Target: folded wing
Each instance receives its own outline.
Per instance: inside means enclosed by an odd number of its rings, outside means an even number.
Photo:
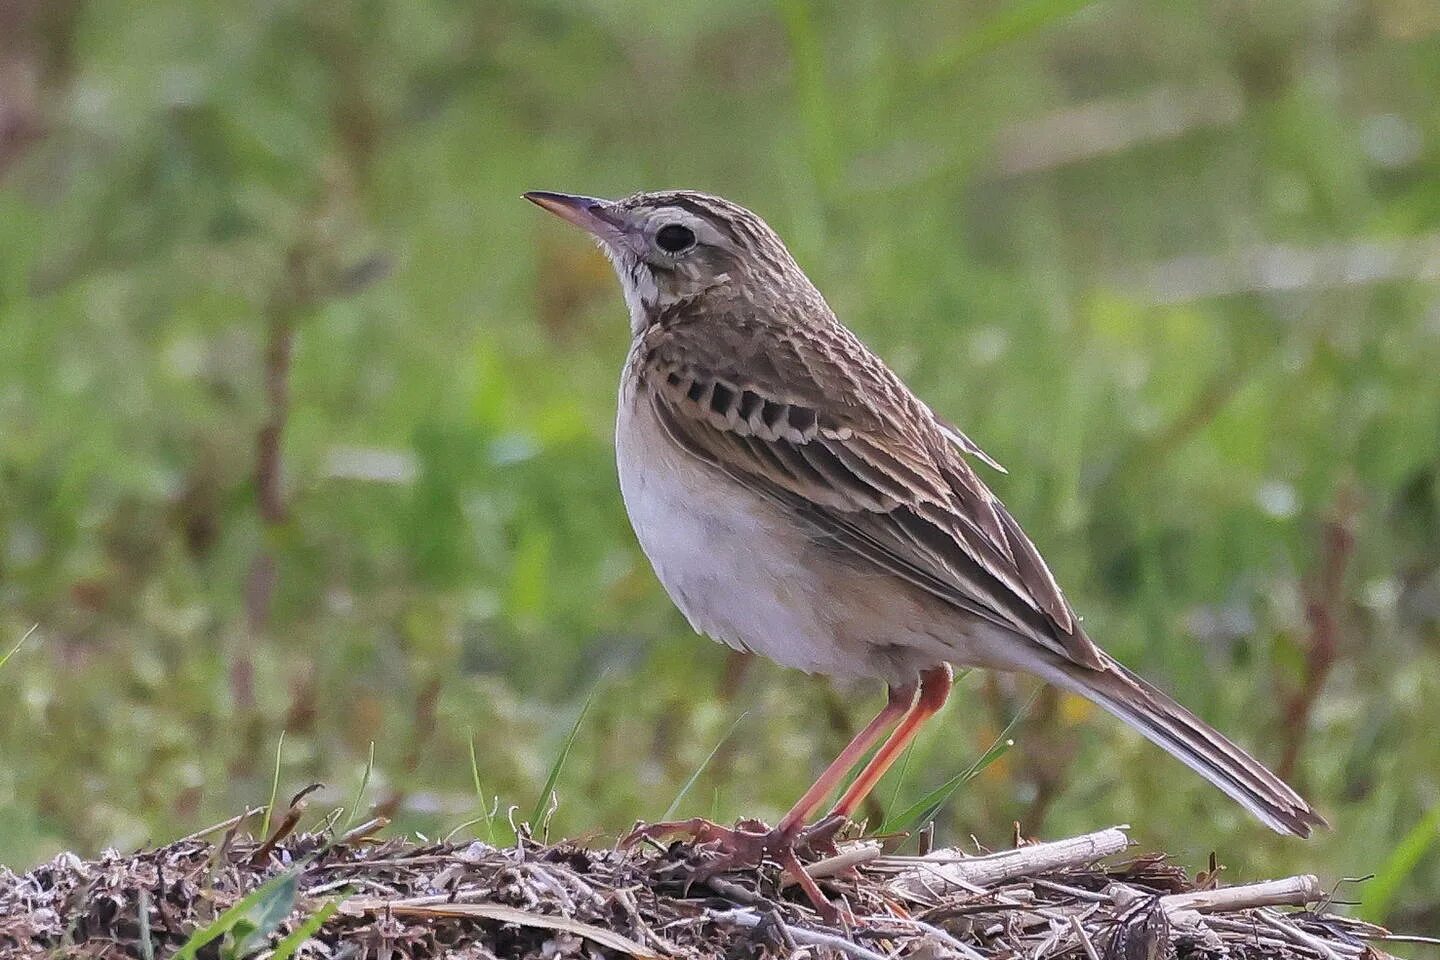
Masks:
[[[1081,665],[1102,668],[1102,655],[1086,637],[1034,545],[957,449],[988,461],[964,435],[944,425],[877,359],[854,339],[834,344],[799,333],[761,358],[751,354],[738,361],[734,342],[722,350],[714,341],[714,320],[704,330],[677,323],[654,326],[641,342],[636,357],[658,419],[678,445],[753,490],[784,505],[822,537],[967,612],[1027,638]],[[743,318],[724,328],[743,345],[747,340]]]

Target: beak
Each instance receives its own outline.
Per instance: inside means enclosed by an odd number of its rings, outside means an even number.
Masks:
[[[531,191],[523,194],[524,198],[559,217],[603,240],[614,239],[622,229],[623,221],[614,211],[610,201],[590,197],[543,191]]]

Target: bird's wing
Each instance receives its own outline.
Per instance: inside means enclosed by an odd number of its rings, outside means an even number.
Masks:
[[[839,324],[816,328],[796,325],[777,337],[773,327],[737,316],[699,324],[679,320],[650,327],[631,358],[659,421],[678,445],[746,486],[784,505],[821,536],[972,614],[1013,631],[1085,666],[1102,667],[1101,655],[1082,630],[1035,546],[956,448],[971,446],[958,431],[943,426],[885,365]]]

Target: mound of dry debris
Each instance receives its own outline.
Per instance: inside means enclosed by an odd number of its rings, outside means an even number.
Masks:
[[[523,840],[510,847],[372,839],[373,825],[344,834],[277,832],[264,842],[242,836],[238,819],[155,850],[85,861],[67,854],[22,876],[0,869],[0,957],[169,957],[186,948],[196,957],[469,958],[834,956],[858,960],[909,957],[1154,960],[1164,957],[1371,959],[1386,931],[1327,911],[1319,883],[1312,876],[1216,889],[1212,873],[1197,880],[1159,856],[1127,857],[1128,840],[1119,828],[1052,843],[1028,843],[1011,850],[977,854],[942,849],[923,857],[889,856],[873,840],[841,844],[841,855],[807,862],[807,870],[843,910],[840,924],[825,924],[777,866],[692,881],[707,851],[685,843],[630,852]]]

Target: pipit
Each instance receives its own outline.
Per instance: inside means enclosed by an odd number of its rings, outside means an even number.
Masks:
[[[803,879],[792,852],[812,815],[888,729],[895,727],[821,822],[832,825],[847,819],[949,693],[953,664],[1028,673],[1093,701],[1181,760],[1276,831],[1303,836],[1324,822],[1305,800],[1244,750],[1104,652],[1089,639],[1035,546],[969,463],[999,466],[961,431],[942,420],[840,322],[772,229],[753,213],[722,198],[690,191],[640,193],[617,202],[543,191],[525,197],[593,235],[616,269],[629,310],[632,340],[620,387],[615,443],[621,492],[635,533],[663,586],[697,632],[789,667],[839,678],[880,678],[888,684],[888,702],[771,831],[753,823],[732,829],[697,820],[646,827],[647,837],[685,830],[718,847],[726,864],[770,854]]]

